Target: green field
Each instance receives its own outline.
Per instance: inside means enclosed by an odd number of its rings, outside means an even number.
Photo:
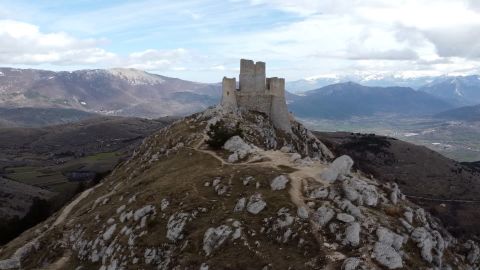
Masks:
[[[70,191],[75,188],[80,184],[77,182],[70,182],[64,174],[69,172],[82,170],[83,171],[90,171],[98,173],[106,173],[112,170],[119,161],[121,157],[121,153],[115,152],[109,152],[105,153],[100,153],[93,155],[71,160],[63,164],[50,166],[36,166],[12,167],[6,168],[6,177],[23,183],[40,187],[56,192],[65,192],[66,190]]]

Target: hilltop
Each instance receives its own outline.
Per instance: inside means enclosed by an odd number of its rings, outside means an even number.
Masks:
[[[221,109],[211,109],[176,122],[145,140],[132,157],[120,166],[100,184],[84,192],[61,211],[5,246],[0,252],[0,268],[7,269],[21,265],[25,268],[42,266],[48,269],[73,269],[77,267],[111,269],[145,268],[150,269],[194,268],[211,269],[339,269],[371,269],[390,268],[425,269],[436,266],[466,269],[470,265],[475,268],[478,262],[478,247],[475,242],[456,239],[445,230],[439,221],[407,199],[394,183],[383,183],[360,172],[351,170],[353,162],[348,156],[341,156],[331,163],[333,156],[323,143],[299,123],[292,122],[292,133],[286,133],[274,127],[266,116],[259,113],[223,114]],[[209,138],[240,132],[241,136],[228,137],[222,149],[212,148]]]
[[[284,78],[265,78],[265,63],[241,59],[240,88],[236,88],[236,79],[224,78],[221,105],[176,121],[145,139],[133,154],[100,183],[84,191],[60,211],[0,249],[0,269],[32,268],[61,269],[224,269],[451,269],[477,269],[480,264],[480,249],[472,234],[457,239],[443,226],[442,222],[408,199],[395,182],[377,178],[353,167],[355,163],[349,155],[337,156],[320,140],[287,112]],[[359,147],[371,147],[367,141]],[[359,145],[353,144],[351,149],[357,149]]]

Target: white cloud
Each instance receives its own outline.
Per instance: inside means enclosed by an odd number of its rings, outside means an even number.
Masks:
[[[147,70],[165,70],[170,69],[179,71],[185,69],[175,66],[184,62],[189,56],[189,52],[182,48],[170,50],[161,50],[149,49],[138,52],[133,52],[128,55],[124,56],[108,51],[100,47],[106,41],[101,39],[79,39],[62,32],[54,33],[45,33],[40,31],[39,27],[27,23],[9,20],[0,20],[0,64],[5,65],[46,65],[102,67],[113,67],[117,66],[130,67]]]
[[[0,20],[0,63],[5,64],[43,64],[47,63],[56,64],[74,64],[97,63],[104,61],[110,61],[116,58],[116,55],[97,47],[97,45],[102,43],[102,40],[86,39],[77,39],[61,32],[55,33],[42,33],[37,26],[27,23],[9,20]]]
[[[480,3],[475,0],[297,0],[232,0],[220,3],[214,0],[189,0],[163,3],[153,0],[140,0],[135,2],[102,5],[98,8],[86,9],[66,15],[54,14],[51,26],[40,28],[33,24],[16,21],[0,21],[0,65],[23,65],[44,64],[68,66],[102,67],[123,66],[161,72],[176,76],[205,81],[217,81],[224,75],[236,76],[238,72],[238,58],[246,58],[268,61],[268,72],[291,80],[321,74],[364,72],[415,74],[428,74],[476,71],[480,60]],[[95,38],[78,38],[84,36]]]

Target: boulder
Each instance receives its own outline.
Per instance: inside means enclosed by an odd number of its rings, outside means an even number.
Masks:
[[[351,203],[350,201],[346,200],[345,200],[340,203],[340,208],[350,214],[359,219],[361,219],[364,217],[362,213],[361,212],[360,208],[359,208]]]
[[[328,223],[334,216],[335,214],[334,210],[328,207],[322,206],[323,207],[319,207],[312,215],[312,220],[321,227],[322,227]]]
[[[360,179],[355,178],[345,180],[342,184],[342,188],[344,192],[346,198],[350,201],[354,202],[358,205],[376,206],[378,202],[379,196],[377,190],[375,186],[371,185]]]
[[[250,196],[249,200],[247,204],[247,211],[252,214],[257,214],[263,210],[266,206],[267,204],[263,199],[261,193],[258,193],[258,192],[251,196]]]
[[[342,213],[338,213],[336,217],[337,219],[338,220],[339,220],[346,223],[350,223],[355,221],[355,217],[352,216],[348,214]]]
[[[114,231],[115,233],[116,225],[116,224],[111,225],[107,230],[106,230],[102,236],[103,240],[107,241],[112,238]]]
[[[245,142],[241,137],[237,136],[233,136],[224,144],[223,148],[233,153],[229,158],[229,162],[230,160],[233,162],[243,159],[249,155],[255,153],[255,148]]]
[[[374,247],[373,254],[373,258],[379,263],[389,269],[395,269],[402,268],[403,266],[403,262],[401,257],[399,253],[392,247],[383,243],[379,242],[377,242]]]
[[[480,260],[480,249],[478,245],[473,241],[472,240],[468,240],[464,245],[464,247],[468,250],[467,255],[467,259],[470,264],[475,264],[476,262]]]
[[[421,248],[421,253],[422,259],[430,263],[431,263],[433,259],[432,250],[434,244],[432,240],[432,236],[425,227],[419,227],[415,229],[414,230],[411,235],[411,239],[415,242],[416,242],[418,247]]]
[[[179,212],[172,215],[170,217],[167,223],[167,230],[166,237],[173,242],[183,239],[183,230],[190,216],[188,213]]]
[[[391,184],[393,185],[392,190],[390,194],[390,199],[393,204],[396,205],[398,201],[398,198],[401,198],[402,196],[401,192],[397,184],[395,183]]]
[[[230,226],[224,225],[222,225],[215,228],[210,228],[205,232],[203,240],[203,249],[207,256],[211,254],[214,250],[220,247],[228,238],[228,237],[232,234],[233,230]]]
[[[289,181],[288,177],[284,175],[281,175],[276,177],[271,181],[270,185],[272,190],[282,190],[286,188],[286,185]]]
[[[376,231],[376,234],[378,238],[378,241],[386,245],[392,246],[395,250],[399,251],[401,248],[403,244],[403,240],[404,240],[403,236],[397,234],[384,227],[378,227]]]
[[[294,221],[294,217],[289,213],[289,209],[284,207],[285,208],[281,208],[277,213],[277,217],[278,216],[276,220],[272,227],[273,230],[276,231],[283,228],[290,226]]]
[[[353,165],[353,161],[349,156],[345,155],[343,155],[334,160],[327,169],[322,172],[320,176],[324,180],[331,183],[332,182],[336,181],[340,176],[343,176],[349,174]]]
[[[358,269],[358,267],[362,264],[362,260],[360,258],[350,257],[352,258],[348,258],[345,260],[344,261],[341,268],[343,270],[354,270]]]
[[[307,208],[304,206],[302,206],[297,209],[297,213],[298,217],[302,218],[303,219],[307,219],[309,217],[309,213]]]
[[[328,189],[324,187],[319,187],[312,190],[308,193],[308,197],[312,199],[323,199],[328,197],[329,193]]]
[[[346,228],[345,233],[344,245],[350,245],[354,247],[358,246],[360,243],[360,232],[361,228],[359,223],[357,222],[351,224]]]
[[[240,212],[244,210],[246,203],[246,198],[240,198],[237,202],[235,206],[233,211],[236,212]]]

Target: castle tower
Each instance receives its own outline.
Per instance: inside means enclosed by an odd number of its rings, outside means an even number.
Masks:
[[[237,108],[236,91],[237,93],[236,86],[236,79],[234,78],[230,78],[224,77],[222,83],[222,97],[221,104],[225,111],[235,111]]]
[[[276,127],[281,129],[287,131],[291,130],[290,119],[288,110],[286,102],[285,91],[285,78],[280,78],[274,77],[267,80],[268,84],[268,88],[270,92],[271,98],[271,110],[270,117],[273,123]]]
[[[226,110],[230,111],[241,110],[254,111],[266,114],[271,120],[275,127],[287,132],[291,132],[291,128],[289,114],[286,102],[285,93],[285,79],[276,77],[270,78],[266,78],[266,64],[263,62],[255,62],[251,60],[240,59],[239,90],[236,89],[236,82],[235,77],[231,79],[224,77],[222,83],[223,89],[221,105]]]
[[[240,82],[239,87],[242,92],[261,92],[265,90],[266,85],[265,80],[266,82],[265,63],[263,62],[255,62],[250,60],[240,59],[240,74],[239,78]]]

